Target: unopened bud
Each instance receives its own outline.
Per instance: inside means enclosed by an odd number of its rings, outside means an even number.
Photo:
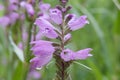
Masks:
[[[63,7],[64,6],[65,8],[66,3],[67,5],[68,0],[60,0],[60,1]]]
[[[65,21],[66,24],[73,18],[73,14],[68,14]]]
[[[70,6],[69,5],[66,9],[66,11],[68,11],[73,7]]]
[[[59,0],[64,4],[66,4],[68,1],[69,0]]]
[[[62,7],[58,5],[55,7],[61,11],[62,9]]]

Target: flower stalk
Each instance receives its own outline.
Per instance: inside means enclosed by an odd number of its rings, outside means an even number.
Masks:
[[[60,33],[61,33],[59,37],[62,38],[60,40],[61,46],[60,44],[61,50],[61,51],[55,54],[59,54],[60,55],[55,55],[56,62],[56,66],[57,68],[55,80],[70,80],[68,71],[67,70],[69,67],[71,63],[71,61],[69,62],[65,62],[62,58],[61,60],[60,54],[64,49],[65,44],[65,40],[64,39],[66,31],[65,30],[65,24],[66,24],[64,20],[65,18],[65,12],[64,11],[60,11],[62,12],[62,23],[60,27],[61,27]],[[66,7],[66,3],[63,3],[62,0],[60,0],[62,7],[63,8],[65,8]]]

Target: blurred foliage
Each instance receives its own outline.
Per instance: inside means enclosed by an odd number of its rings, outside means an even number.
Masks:
[[[92,50],[93,57],[83,61],[78,61],[92,68],[92,70],[89,70],[79,65],[75,64],[71,65],[69,71],[71,74],[72,80],[120,80],[120,11],[115,5],[112,0],[69,0],[69,4],[67,5],[71,5],[73,7],[71,11],[71,13],[74,13],[78,15],[78,16],[83,14],[87,15],[90,22],[90,24],[83,28],[72,33],[72,42],[68,47],[73,48],[71,49],[75,50],[83,49],[87,47],[93,48],[93,52]],[[22,63],[20,62],[16,56],[17,55],[12,54],[12,52],[11,47],[6,38],[5,35],[6,34],[2,28],[0,28],[0,80],[24,80],[25,71],[24,71],[27,67]],[[41,80],[52,80],[53,76],[54,78],[55,72],[54,63],[53,63],[48,66],[49,67],[43,68],[45,69],[41,71],[42,76]],[[45,2],[50,3],[54,6],[57,4],[58,4],[58,0],[44,0]],[[0,14],[1,16],[1,11]]]

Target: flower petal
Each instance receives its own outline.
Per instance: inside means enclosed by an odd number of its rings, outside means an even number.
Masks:
[[[40,28],[40,32],[42,32],[39,34],[42,34],[47,37],[50,38],[54,38],[58,37],[58,34],[54,31],[55,27],[50,23],[46,20],[42,18],[38,18],[37,20],[36,18],[35,25],[36,25]]]
[[[52,47],[52,42],[41,40],[37,41],[33,41],[30,43],[35,45],[30,49],[32,50],[34,55],[37,56],[45,56],[53,54],[55,50],[53,46]]]
[[[44,3],[42,4],[40,4],[39,7],[40,9],[43,13],[48,11],[51,6],[50,4]]]
[[[73,51],[69,49],[67,49],[63,51],[60,55],[63,60],[67,62],[68,61],[72,60],[73,58]]]
[[[52,55],[50,55],[46,56],[42,57],[44,56],[36,57],[34,57],[34,58],[30,60],[32,67],[33,68],[41,68],[47,64],[52,58]]]
[[[85,19],[88,17],[84,15],[82,16],[81,16],[78,18],[75,17],[75,16],[69,21],[68,25],[70,28],[70,29],[74,31],[75,30],[82,28],[87,24],[89,24],[89,21]]]
[[[9,17],[5,16],[4,17],[0,17],[0,26],[5,27],[7,27],[10,23],[10,21]]]
[[[91,48],[87,48],[76,52],[71,51],[73,50],[68,49],[64,50],[60,55],[63,60],[67,62],[67,61],[76,60],[83,60],[93,55],[89,53],[91,52],[89,51],[93,50]]]
[[[93,50],[91,48],[88,48],[81,50],[75,53],[77,54],[74,54],[74,57],[76,60],[81,59],[85,59],[89,57],[89,56],[93,56],[90,54],[90,50],[91,51]]]
[[[60,10],[56,9],[50,9],[50,19],[57,24],[61,24],[62,22],[62,14]]]

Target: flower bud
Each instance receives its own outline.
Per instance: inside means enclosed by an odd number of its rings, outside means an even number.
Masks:
[[[68,0],[60,0],[62,6],[65,7],[66,3],[67,5]]]
[[[66,4],[68,1],[69,0],[60,0],[61,3]]]

